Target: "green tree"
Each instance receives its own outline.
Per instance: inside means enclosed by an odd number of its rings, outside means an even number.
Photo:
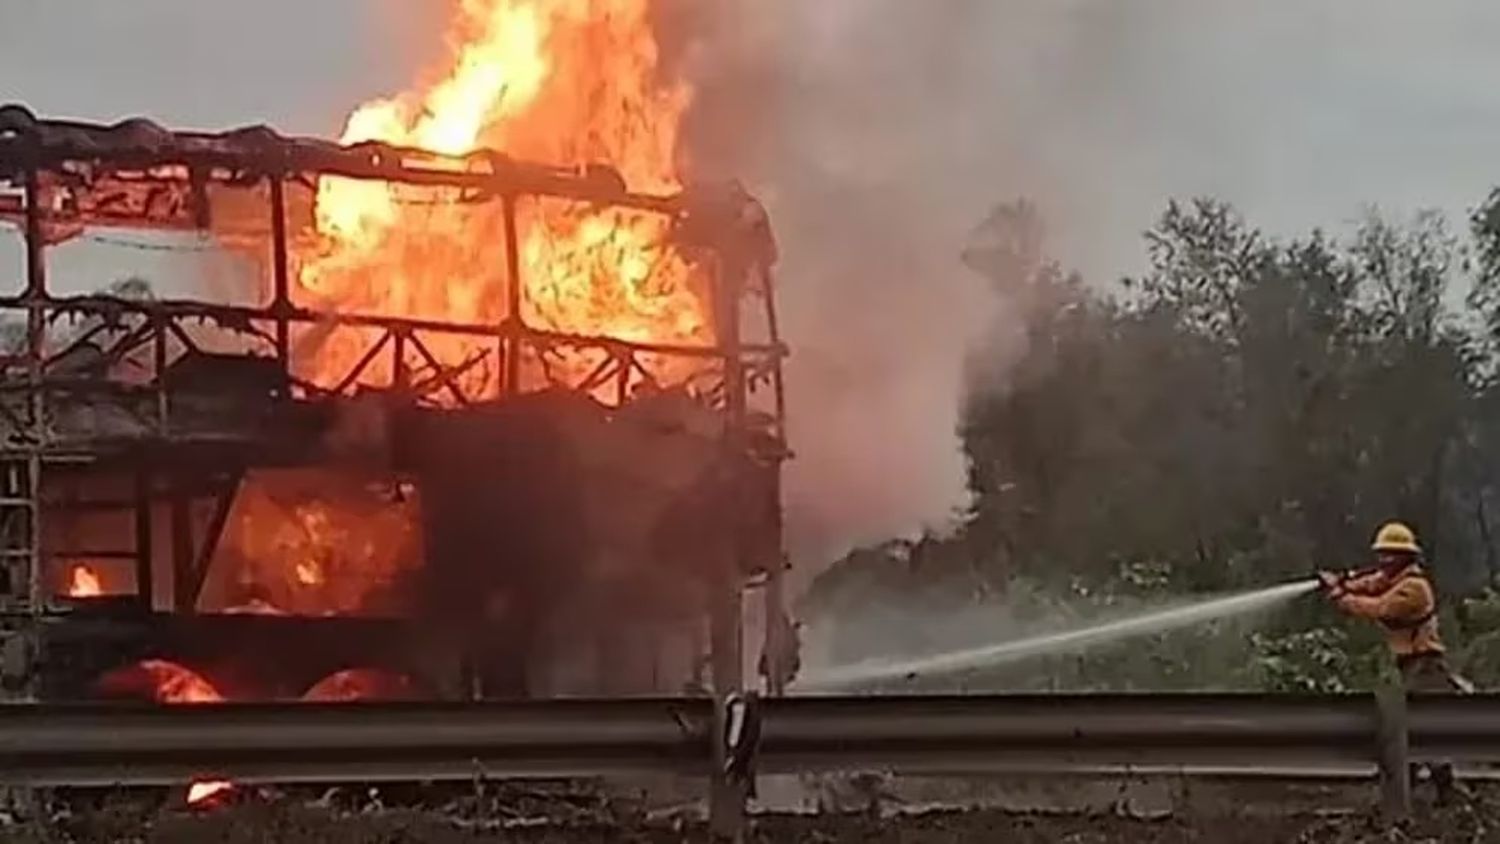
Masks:
[[[992,346],[1004,360],[974,359],[960,432],[968,460],[972,509],[956,535],[858,552],[826,573],[815,588],[817,612],[858,612],[873,606],[954,606],[977,597],[1037,607],[1037,589],[1064,602],[1107,607],[1116,597],[1222,591],[1305,576],[1316,568],[1358,565],[1375,524],[1392,516],[1416,523],[1446,595],[1456,599],[1500,576],[1494,542],[1500,445],[1493,351],[1500,343],[1500,193],[1474,214],[1468,243],[1450,233],[1442,217],[1428,211],[1400,221],[1369,212],[1344,239],[1319,231],[1285,241],[1269,238],[1225,203],[1207,199],[1171,203],[1145,236],[1147,271],[1108,287],[1090,286],[1048,257],[1041,214],[1026,201],[1001,204],[981,222],[961,260],[988,280],[1015,320],[1013,341]],[[1237,664],[1253,666],[1222,683],[1310,689],[1366,681],[1380,662],[1379,639],[1308,601],[1246,645]],[[1154,678],[1168,685],[1202,682],[1204,672],[1163,659]],[[1466,608],[1457,625],[1459,639],[1496,635]],[[1074,682],[1099,682],[1108,672],[1068,669]],[[1335,646],[1354,650],[1339,662],[1328,656]]]

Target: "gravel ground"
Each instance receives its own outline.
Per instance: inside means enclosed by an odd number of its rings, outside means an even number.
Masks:
[[[653,820],[601,806],[584,807],[566,826],[540,826],[532,816],[448,808],[443,811],[365,807],[357,810],[285,799],[194,811],[164,808],[144,809],[137,800],[64,815],[45,826],[0,828],[0,840],[22,844],[62,844],[66,842],[137,842],[145,844],[465,844],[472,842],[516,842],[520,844],[582,844],[586,842],[707,842],[701,823],[689,820]],[[1141,820],[1109,815],[1043,815],[988,810],[954,811],[882,817],[870,815],[766,816],[754,819],[753,842],[806,842],[818,844],[945,844],[949,842],[1178,844],[1197,842],[1220,844],[1364,844],[1368,842],[1500,842],[1500,806],[1476,803],[1437,813],[1422,810],[1412,822],[1394,828],[1360,813],[1321,817],[1315,814],[1202,816]]]

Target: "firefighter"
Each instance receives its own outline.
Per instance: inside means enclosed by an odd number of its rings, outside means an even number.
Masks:
[[[1422,563],[1422,552],[1413,529],[1394,520],[1379,527],[1371,547],[1376,558],[1374,569],[1344,574],[1324,572],[1319,575],[1326,593],[1343,613],[1377,622],[1384,632],[1407,693],[1469,693],[1473,687],[1450,669],[1439,634],[1435,591]],[[1443,764],[1430,769],[1441,800],[1448,800],[1456,791],[1451,766]]]

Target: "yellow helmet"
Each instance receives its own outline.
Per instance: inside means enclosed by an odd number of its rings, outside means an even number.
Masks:
[[[1420,555],[1421,551],[1415,532],[1406,524],[1396,521],[1390,521],[1380,527],[1373,541],[1372,550],[1379,552],[1402,552]]]

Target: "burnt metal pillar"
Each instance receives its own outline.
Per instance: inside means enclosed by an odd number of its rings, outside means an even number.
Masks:
[[[289,253],[285,203],[285,173],[278,172],[269,176],[270,211],[271,215],[273,297],[271,308],[275,323],[276,354],[286,376],[291,376],[289,316],[291,312]],[[282,389],[285,394],[289,390],[289,386]]]
[[[45,611],[44,555],[41,548],[40,475],[47,434],[44,413],[44,366],[46,338],[45,198],[40,170],[33,161],[23,176],[25,211],[24,221],[25,287],[20,298],[26,314],[24,443],[5,455],[0,467],[0,525],[4,534],[0,555],[4,567],[6,615],[0,634],[0,697],[26,700],[37,692],[37,667],[41,658],[40,617]],[[23,803],[30,799],[25,792],[7,790],[0,795],[5,803]]]
[[[392,367],[392,388],[405,402],[410,386],[410,375],[406,362],[407,334],[406,330],[397,330],[392,332],[393,338]]]
[[[40,333],[44,328],[42,316],[47,294],[45,256],[45,237],[43,227],[44,200],[40,173],[35,167],[27,170],[24,178],[26,286],[23,296],[28,314],[28,352],[37,357],[40,350]]]
[[[138,469],[134,476],[135,573],[137,598],[145,612],[151,612],[154,608],[154,585],[153,568],[154,546],[151,489],[151,479],[146,469]]]
[[[745,487],[744,468],[747,455],[747,428],[746,385],[740,327],[740,304],[747,265],[734,231],[730,230],[718,263],[715,290],[716,329],[724,367],[725,420],[722,459],[730,474],[730,553],[715,562],[710,601],[710,658],[716,725],[728,723],[728,707],[743,689],[743,655],[741,581],[749,548],[744,533]],[[750,784],[742,777],[733,775],[725,742],[716,740],[710,797],[710,825],[712,834],[718,839],[739,841],[744,838],[746,805]]]
[[[190,499],[188,493],[182,486],[182,476],[173,479],[169,502],[169,525],[173,574],[174,610],[181,614],[193,613],[196,604],[193,543]]]
[[[35,168],[30,168],[24,176],[26,285],[24,297],[28,314],[28,338],[34,341],[28,347],[28,351],[39,351],[35,342],[47,294],[45,258],[45,237],[43,227],[44,200],[40,172]]]
[[[46,351],[46,304],[48,296],[45,257],[46,244],[43,223],[45,201],[40,169],[34,165],[27,169],[24,177],[26,282],[24,297],[27,314],[27,348],[28,412],[31,440],[26,458],[26,494],[30,501],[25,527],[27,547],[25,582],[27,605],[34,616],[42,611],[44,601],[43,564],[41,549],[40,476],[42,469],[41,453],[44,448],[46,436],[45,424],[44,363]],[[37,631],[30,631],[28,638],[34,637]]]
[[[41,546],[40,478],[47,435],[45,418],[44,365],[46,346],[46,308],[48,296],[45,261],[44,200],[41,172],[34,160],[23,175],[25,286],[21,299],[26,315],[25,374],[27,387],[25,416],[27,443],[0,462],[0,517],[4,522],[3,559],[7,615],[0,618],[0,699],[32,700],[38,692],[38,667],[42,660],[41,615],[46,611],[43,557]],[[0,787],[0,807],[15,817],[41,818],[45,800],[43,791],[22,787]]]
[[[158,436],[164,439],[170,435],[170,413],[169,388],[166,376],[168,361],[167,317],[154,305],[149,315],[152,342],[153,368],[155,376],[154,390],[155,394],[155,423]]]
[[[510,192],[502,196],[502,207],[504,242],[506,261],[506,311],[503,323],[501,349],[503,356],[503,372],[500,390],[503,395],[514,395],[520,389],[520,357],[524,328],[521,312],[523,279],[521,273],[519,254],[520,247],[517,226],[516,196]]]
[[[773,394],[773,419],[776,453],[762,457],[773,462],[773,500],[770,504],[778,559],[768,561],[767,580],[764,596],[764,613],[766,632],[763,644],[767,671],[767,694],[774,697],[785,694],[788,681],[794,677],[796,661],[800,659],[799,635],[786,610],[785,579],[791,563],[785,553],[781,485],[781,467],[790,456],[786,444],[786,405],[782,343],[771,260],[764,255],[753,265],[754,276],[764,307],[763,313],[770,349],[770,381]]]
[[[788,639],[796,635],[787,616],[785,608],[785,560],[778,559],[769,564],[764,593],[764,614],[765,631],[763,641],[763,653],[766,666],[766,693],[770,696],[777,697],[785,695],[788,675],[788,661],[794,642]]]

